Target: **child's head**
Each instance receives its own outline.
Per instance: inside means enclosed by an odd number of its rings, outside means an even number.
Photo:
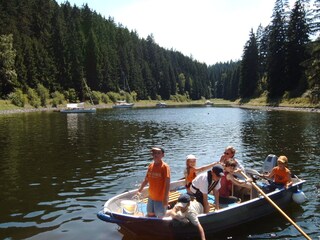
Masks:
[[[287,166],[288,162],[288,160],[286,156],[279,156],[277,160],[278,165],[280,165]]]
[[[195,167],[197,158],[193,155],[191,154],[187,156],[186,159],[186,165],[187,169],[189,167]]]
[[[237,162],[233,159],[228,159],[225,163],[225,168],[228,172],[232,172],[236,169],[237,165]]]
[[[227,157],[227,159],[229,158],[233,158],[236,152],[235,148],[232,146],[228,146],[225,148],[224,155],[228,156]]]

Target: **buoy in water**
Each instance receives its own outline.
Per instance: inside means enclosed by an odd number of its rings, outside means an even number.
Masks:
[[[297,190],[294,194],[293,192],[292,199],[293,199],[295,203],[300,204],[304,203],[307,199],[303,191],[299,190]]]

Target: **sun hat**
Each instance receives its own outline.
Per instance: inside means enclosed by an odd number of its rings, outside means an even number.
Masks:
[[[279,156],[277,160],[279,162],[284,163],[282,164],[287,164],[288,162],[288,160],[286,156]]]
[[[178,201],[176,205],[177,206],[183,207],[183,208],[187,206],[187,205],[191,200],[189,195],[187,194],[181,194],[178,199]]]
[[[213,165],[212,170],[217,176],[224,176],[223,169],[222,167],[218,166],[214,166]]]
[[[164,153],[164,149],[161,147],[155,146],[151,148],[151,151],[162,151],[160,152]]]
[[[187,155],[186,160],[193,159],[197,159],[195,155],[189,154],[191,155]]]

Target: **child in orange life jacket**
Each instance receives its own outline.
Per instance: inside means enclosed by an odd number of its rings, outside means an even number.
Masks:
[[[286,167],[288,163],[288,160],[286,156],[280,156],[277,161],[278,166],[274,167],[270,173],[265,175],[264,176],[268,178],[273,178],[274,188],[280,188],[285,187],[286,189],[290,186],[292,185],[291,173],[289,169]]]
[[[184,171],[185,181],[185,185],[188,191],[189,189],[193,179],[196,177],[197,173],[210,169],[217,163],[210,164],[200,167],[196,168],[196,163],[197,157],[191,154],[186,157],[186,168]]]

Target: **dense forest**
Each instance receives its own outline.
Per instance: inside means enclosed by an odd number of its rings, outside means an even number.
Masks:
[[[106,19],[85,5],[80,8],[67,2],[60,5],[53,0],[0,0],[0,99],[9,99],[18,106],[23,106],[27,102],[34,106],[46,106],[51,98],[50,104],[57,105],[67,101],[71,102],[87,100],[89,92],[85,86],[89,86],[94,103],[115,101],[120,98],[130,101],[149,99],[169,99],[179,101],[204,98],[247,99],[266,94],[271,100],[285,96],[289,98],[305,95],[315,102],[319,102],[320,82],[320,39],[315,37],[320,28],[319,22],[320,0],[309,1],[305,0],[297,0],[292,8],[289,8],[287,0],[276,0],[270,24],[266,27],[260,26],[256,31],[248,29],[248,40],[244,46],[242,60],[219,63],[209,66],[172,49],[164,49],[156,43],[152,33],[146,39],[140,38],[137,33],[115,23],[112,17]]]

